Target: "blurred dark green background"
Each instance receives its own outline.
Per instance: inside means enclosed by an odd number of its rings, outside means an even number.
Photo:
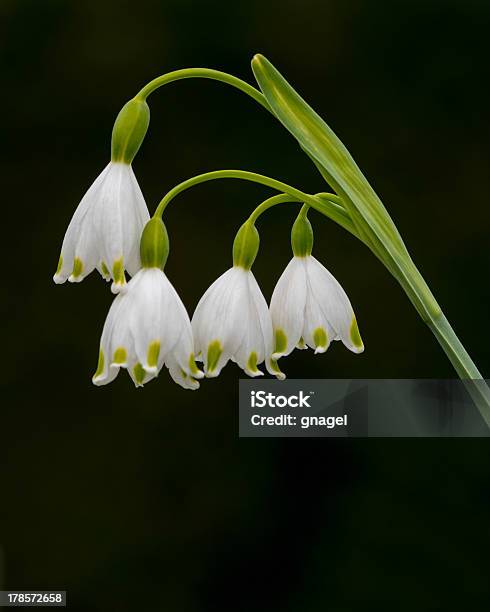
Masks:
[[[79,286],[54,286],[52,279],[64,231],[81,196],[109,159],[111,125],[120,107],[148,80],[171,69],[192,66],[215,67],[251,80],[250,59],[256,51],[266,55],[338,133],[387,205],[416,261],[458,334],[485,376],[490,376],[488,319],[490,90],[488,84],[490,4],[486,1],[324,0],[249,2],[2,0],[0,7],[2,221],[4,253],[2,403],[0,562],[4,588],[67,589],[70,610],[160,610],[192,612],[222,609],[304,611],[370,609],[382,602],[397,610],[443,610],[463,604],[476,611],[488,585],[489,452],[486,440],[239,440],[237,434],[238,369],[230,364],[217,380],[205,381],[196,394],[180,389],[163,372],[158,381],[136,391],[124,374],[106,389],[91,385],[102,325],[112,296],[95,273]],[[309,161],[282,127],[244,95],[216,82],[190,81],[171,84],[150,97],[151,129],[133,165],[151,211],[168,188],[197,173],[220,168],[241,168],[269,174],[312,193],[326,188]],[[289,377],[454,377],[451,365],[396,283],[365,248],[332,223],[312,213],[316,240],[315,254],[343,282],[356,310],[367,351],[357,357],[335,344],[324,357],[302,352],[283,361]],[[233,233],[269,190],[225,180],[198,187],[177,198],[165,216],[172,244],[167,273],[191,312],[209,284],[229,266]],[[267,298],[289,258],[289,231],[295,207],[273,210],[260,221],[262,247],[254,271]]]

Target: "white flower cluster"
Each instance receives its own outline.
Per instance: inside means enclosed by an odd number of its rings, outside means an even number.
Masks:
[[[121,368],[127,369],[137,387],[157,376],[165,364],[173,379],[184,388],[196,389],[202,376],[216,377],[231,358],[250,376],[263,375],[257,365],[264,363],[267,370],[279,378],[285,378],[276,361],[296,348],[311,347],[317,353],[325,352],[333,340],[339,340],[354,353],[362,352],[363,346],[349,299],[336,279],[310,254],[293,257],[275,287],[269,307],[249,266],[234,265],[216,280],[199,301],[191,321],[176,291],[160,267],[142,264],[140,257],[140,238],[149,216],[145,201],[129,163],[111,162],[96,180],[81,201],[69,225],[63,242],[59,265],[53,280],[57,283],[80,281],[96,267],[107,280],[112,279],[112,289],[117,295],[109,311],[102,333],[98,367],[92,381],[97,385],[107,384],[115,378]],[[195,359],[202,362],[204,373],[196,367]],[[126,285],[125,270],[133,277]]]

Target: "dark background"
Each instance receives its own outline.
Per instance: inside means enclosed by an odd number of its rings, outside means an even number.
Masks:
[[[125,374],[105,389],[91,386],[103,322],[112,296],[95,272],[78,287],[51,283],[64,231],[81,196],[109,159],[111,125],[120,107],[148,80],[169,70],[192,66],[215,67],[252,81],[250,61],[256,51],[266,55],[338,133],[385,202],[415,259],[453,326],[484,375],[490,376],[488,320],[489,136],[488,40],[490,9],[488,1],[289,0],[240,2],[3,0],[0,4],[2,234],[3,238],[3,342],[1,430],[1,561],[3,586],[12,589],[66,589],[72,610],[169,610],[192,612],[222,609],[304,611],[370,609],[382,602],[397,610],[439,610],[462,605],[476,610],[488,584],[488,445],[485,440],[239,440],[237,434],[238,369],[230,363],[218,379],[205,381],[198,392],[183,391],[163,371],[158,381],[136,391]],[[243,168],[267,174],[311,192],[326,189],[311,163],[280,124],[244,95],[218,83],[194,80],[172,84],[150,96],[151,129],[133,165],[151,212],[166,191],[185,178],[214,168]],[[454,377],[449,362],[394,280],[365,248],[335,225],[313,213],[317,257],[339,278],[353,302],[367,351],[355,357],[337,343],[323,357],[300,351],[280,363],[290,377]],[[271,191],[235,180],[195,187],[172,203],[165,218],[172,243],[167,272],[191,313],[207,286],[230,265],[231,239],[246,216]],[[260,222],[262,248],[254,269],[267,299],[290,256],[289,231],[296,208],[288,205],[267,213]]]

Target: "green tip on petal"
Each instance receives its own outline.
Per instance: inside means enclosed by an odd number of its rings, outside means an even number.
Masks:
[[[209,344],[208,348],[207,357],[207,369],[208,373],[212,373],[216,368],[218,364],[219,359],[223,351],[223,348],[221,344],[217,339]]]
[[[121,364],[125,364],[127,360],[127,353],[126,349],[122,347],[118,347],[115,351],[113,357],[113,363],[116,364],[120,365]]]
[[[252,351],[249,356],[247,363],[247,371],[248,371],[255,374],[262,374],[259,369],[258,370],[257,363],[258,357],[256,352]]]
[[[304,341],[304,338],[302,337],[301,336],[297,345],[297,348],[301,350],[303,350],[307,348],[307,346]]]
[[[189,369],[192,375],[197,376],[202,376],[202,373],[198,368],[195,361],[195,357],[193,353],[191,353],[189,359],[188,366],[189,364]]]
[[[113,279],[116,284],[124,284],[125,282],[124,268],[122,256],[119,260],[114,261],[112,270],[113,272]]]
[[[73,264],[72,277],[77,278],[82,274],[83,270],[83,263],[81,259],[75,256]]]
[[[313,339],[316,348],[316,352],[325,352],[328,347],[328,335],[325,329],[321,327],[319,327],[314,330],[313,335]]]
[[[160,351],[160,341],[154,341],[148,346],[147,357],[147,362],[149,367],[157,367],[157,364]]]
[[[287,337],[285,333],[282,329],[278,328],[275,331],[275,347],[274,354],[282,354],[286,351],[287,347]]]
[[[270,359],[269,364],[270,365],[270,369],[275,375],[279,380],[284,380],[286,377],[284,373],[281,370],[278,365],[277,360],[273,359]]]
[[[144,381],[146,374],[146,372],[143,367],[141,363],[138,362],[134,367],[133,370],[134,377],[137,384],[138,385],[142,385]]]
[[[60,255],[56,271],[55,275],[56,274],[57,276],[60,272],[62,268],[63,262],[63,257]]]
[[[355,314],[352,319],[350,330],[350,337],[352,342],[354,346],[358,352],[362,352],[364,350],[364,346],[361,338],[356,319]]]
[[[93,377],[95,379],[102,375],[104,368],[105,360],[103,351],[100,348],[99,353],[98,362],[96,371]]]
[[[101,269],[103,276],[109,278],[110,276],[110,272],[106,264],[102,260],[101,265]]]

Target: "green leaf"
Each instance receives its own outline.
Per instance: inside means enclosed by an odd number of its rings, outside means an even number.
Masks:
[[[300,145],[313,159],[328,182],[342,198],[360,232],[370,235],[371,239],[376,238],[384,243],[388,241],[401,253],[406,254],[406,250],[398,231],[381,201],[357,165],[347,149],[336,135],[319,115],[310,107],[266,58],[257,54],[252,61],[252,67],[259,86],[276,116],[298,141]]]
[[[252,68],[259,85],[274,114],[298,141],[301,147],[312,159],[324,178],[335,190],[340,197],[353,222],[359,236],[380,259],[400,283],[424,320],[429,320],[440,314],[440,309],[425,282],[412,261],[397,229],[386,209],[344,145],[320,116],[310,107],[266,58],[257,54],[252,60]]]
[[[267,59],[260,55],[253,57],[252,66],[257,81],[273,113],[297,140],[302,149],[313,161],[323,177],[337,192],[355,227],[358,237],[366,243],[399,282],[423,319],[430,327],[460,376],[465,382],[469,391],[486,422],[490,427],[490,391],[477,368],[450,326],[420,273],[411,259],[398,231],[388,212],[344,145],[319,115],[298,94]]]

